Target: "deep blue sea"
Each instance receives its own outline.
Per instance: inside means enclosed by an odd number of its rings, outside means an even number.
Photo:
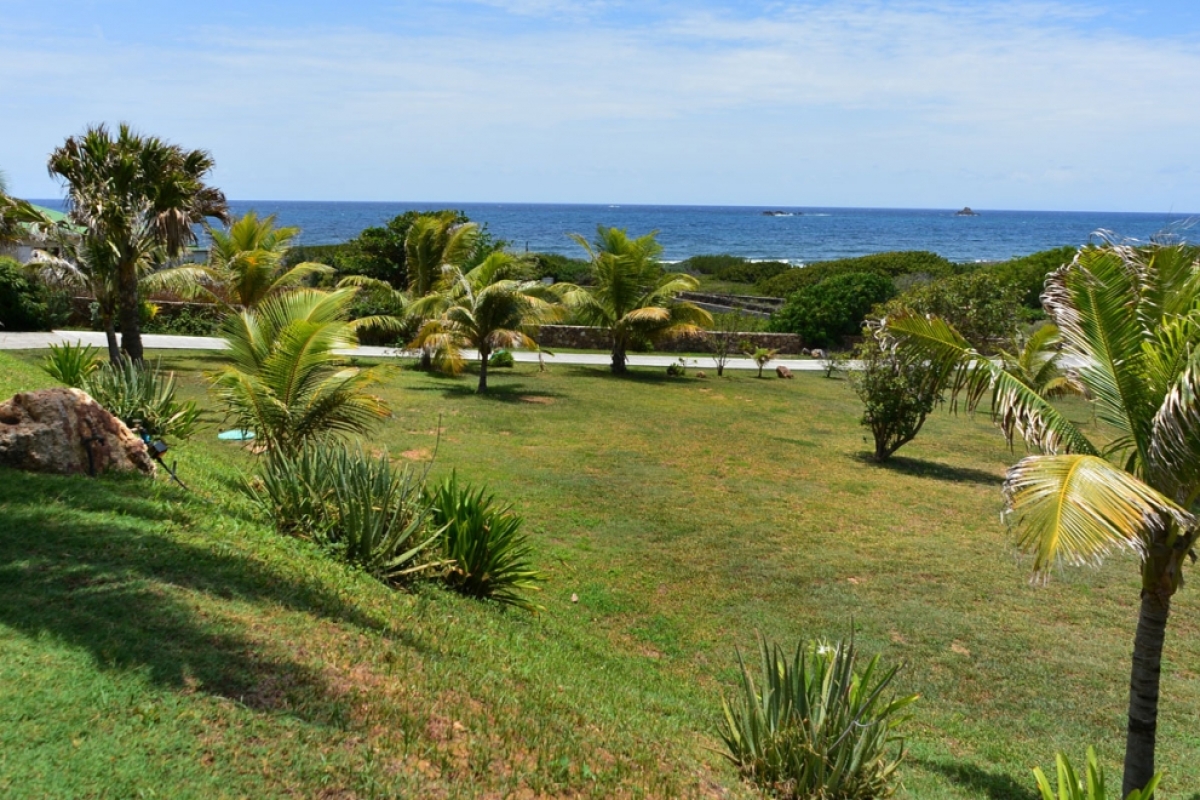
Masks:
[[[353,202],[230,201],[231,210],[238,215],[253,208],[261,214],[276,214],[280,224],[299,226],[304,244],[338,243],[353,238],[365,227],[380,225],[403,211],[458,208],[516,249],[580,255],[581,250],[567,235],[578,232],[591,239],[597,225],[622,227],[635,236],[657,229],[666,260],[681,260],[692,255],[726,253],[754,259],[775,259],[801,263],[894,250],[929,250],[955,261],[1001,260],[1063,245],[1081,245],[1097,230],[1109,230],[1124,238],[1146,239],[1168,229],[1194,240],[1200,236],[1186,229],[1190,215],[1132,213],[1009,211],[978,209],[979,217],[956,217],[954,210],[616,205]],[[792,216],[764,216],[765,210],[790,212]],[[56,208],[58,201],[37,201]]]

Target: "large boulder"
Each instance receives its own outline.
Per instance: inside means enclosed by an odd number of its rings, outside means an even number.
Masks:
[[[17,394],[0,405],[0,464],[24,470],[40,472],[98,474],[108,471],[139,471],[148,475],[154,475],[155,465],[144,442],[82,390],[67,388],[56,388]]]

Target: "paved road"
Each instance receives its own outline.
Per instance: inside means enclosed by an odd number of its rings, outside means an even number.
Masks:
[[[105,335],[97,332],[69,331],[56,331],[47,333],[0,333],[0,350],[18,350],[41,349],[66,342],[88,344],[101,349],[106,349]],[[143,334],[143,346],[148,350],[226,350],[224,339],[208,337]],[[608,354],[558,353],[544,355],[546,364],[606,366],[612,363]],[[665,367],[678,361],[678,356],[663,354],[630,354],[629,363],[633,366]],[[770,362],[767,369],[782,365],[793,371],[820,371],[824,368],[818,360],[804,359],[777,359]],[[399,354],[395,348],[375,347],[359,347],[338,352],[344,355],[371,357],[390,357]],[[687,357],[687,366],[692,369],[715,370],[715,365],[711,357]],[[756,364],[747,357],[729,358],[725,369],[757,370]],[[526,363],[538,363],[538,352],[514,351],[515,361]],[[478,359],[478,353],[466,351],[467,359]]]

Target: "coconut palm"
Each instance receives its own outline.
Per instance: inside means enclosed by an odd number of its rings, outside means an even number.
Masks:
[[[445,267],[438,291],[415,302],[411,311],[427,318],[412,346],[433,352],[443,368],[455,373],[462,369],[462,348],[472,347],[478,350],[480,361],[478,393],[486,393],[489,357],[500,347],[537,347],[528,332],[541,323],[561,318],[563,309],[557,301],[559,290],[536,281],[522,280],[525,263],[510,253],[494,252],[468,273],[456,266]]]
[[[187,150],[154,137],[143,137],[122,123],[114,137],[104,124],[89,128],[82,136],[72,136],[49,156],[49,172],[66,183],[69,221],[83,230],[83,236],[94,241],[93,249],[108,248],[113,271],[122,349],[136,362],[143,358],[139,314],[139,275],[146,269],[178,257],[195,239],[193,225],[211,216],[226,221],[229,213],[223,193],[203,183],[214,162],[206,151]]]
[[[712,315],[697,306],[675,299],[680,292],[695,289],[698,285],[696,279],[684,273],[665,273],[658,259],[662,251],[654,232],[632,240],[623,229],[598,226],[595,242],[591,243],[576,233],[571,237],[584,248],[589,257],[593,284],[588,290],[578,289],[568,291],[564,297],[582,323],[606,329],[612,337],[612,373],[621,374],[627,372],[627,351],[640,341],[652,342],[665,337],[695,331],[712,324]]]
[[[270,296],[292,288],[314,274],[330,274],[334,269],[324,264],[304,262],[287,269],[284,259],[300,229],[296,227],[275,227],[275,215],[260,219],[253,210],[231,223],[227,231],[206,227],[211,240],[208,264],[198,268],[182,267],[178,269],[195,275],[199,289],[220,302],[226,302],[241,309],[254,308]]]
[[[1192,556],[1198,532],[1196,503],[1200,497],[1200,249],[1177,244],[1136,247],[1107,243],[1081,249],[1073,261],[1048,277],[1043,298],[1045,308],[1059,328],[1064,356],[1070,360],[1100,422],[1111,430],[1112,438],[1094,442],[1042,397],[1026,379],[981,356],[953,328],[940,319],[908,314],[886,321],[885,331],[900,352],[933,364],[935,377],[972,408],[989,396],[995,417],[1011,440],[1016,433],[1042,453],[1024,458],[1009,470],[1003,491],[1020,548],[1034,553],[1034,573],[1043,576],[1057,563],[1094,563],[1120,548],[1138,554],[1141,567],[1140,604],[1131,671],[1123,797],[1153,778],[1161,653],[1172,597],[1181,585],[1183,566]]]
[[[257,307],[228,317],[223,328],[233,362],[214,377],[214,384],[230,415],[242,429],[254,431],[257,440],[272,450],[293,453],[309,441],[326,437],[363,432],[389,412],[384,402],[366,391],[377,379],[377,370],[348,367],[334,350],[357,346],[356,323],[345,321],[355,292],[349,288],[327,293],[305,288],[270,297]]]
[[[431,292],[442,275],[443,266],[462,266],[474,252],[480,236],[479,227],[474,223],[456,224],[452,213],[422,214],[411,225],[405,238],[405,255],[409,277],[409,287],[413,296],[419,298]]]
[[[1016,340],[1015,352],[998,349],[998,354],[1005,370],[1045,398],[1056,398],[1068,396],[1084,396],[1084,390],[1071,373],[1064,372],[1061,366],[1060,334],[1056,325],[1047,324],[1040,327],[1028,336]]]

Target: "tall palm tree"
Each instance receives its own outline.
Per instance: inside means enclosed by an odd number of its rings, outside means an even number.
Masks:
[[[324,264],[304,262],[287,269],[284,259],[300,229],[296,227],[275,227],[275,215],[260,219],[253,210],[231,223],[227,231],[206,226],[211,242],[208,264],[197,268],[182,267],[177,269],[194,273],[199,290],[218,300],[242,309],[254,308],[270,296],[294,287],[312,274],[331,274],[334,269]]]
[[[431,292],[439,279],[445,266],[463,266],[474,251],[481,232],[475,223],[455,224],[453,213],[435,214],[423,214],[414,221],[405,237],[405,255],[409,277],[409,287],[414,297],[421,297]]]
[[[227,222],[228,210],[224,195],[203,182],[214,163],[207,151],[183,149],[158,138],[141,136],[122,123],[114,137],[105,125],[90,127],[83,135],[70,137],[50,155],[48,166],[51,175],[64,180],[68,190],[68,214],[71,222],[84,230],[83,236],[95,241],[94,248],[108,248],[115,277],[118,322],[121,330],[121,347],[130,358],[138,362],[143,358],[139,314],[139,272],[177,257],[195,240],[194,225],[211,216]]]
[[[494,252],[468,273],[456,266],[446,267],[438,291],[415,302],[411,311],[427,318],[412,346],[437,353],[449,371],[458,372],[462,366],[461,348],[476,347],[480,358],[478,393],[486,393],[489,358],[496,349],[504,347],[537,347],[528,331],[542,323],[561,318],[564,308],[557,302],[559,290],[536,281],[521,279],[525,264],[518,258],[506,252]]]
[[[1147,783],[1154,774],[1160,662],[1172,597],[1181,586],[1183,566],[1192,556],[1198,533],[1197,503],[1200,498],[1200,249],[1179,244],[1136,247],[1108,243],[1081,249],[1073,261],[1048,277],[1042,302],[1060,331],[1064,356],[1069,359],[1099,418],[1115,434],[1107,441],[1092,441],[1023,379],[980,355],[945,321],[908,314],[886,321],[885,333],[905,355],[934,364],[934,376],[971,407],[990,396],[994,416],[1010,439],[1017,433],[1042,453],[1024,458],[1008,471],[1003,493],[1022,548],[1035,553],[1035,573],[1043,576],[1057,563],[1095,563],[1116,550],[1130,550],[1141,558],[1140,606],[1131,670],[1123,796]]]
[[[697,306],[675,299],[680,292],[695,289],[699,283],[686,273],[665,273],[658,259],[662,251],[654,232],[632,240],[623,229],[598,226],[594,245],[576,233],[571,237],[584,248],[590,260],[593,286],[588,290],[578,289],[565,293],[565,299],[583,323],[606,329],[612,336],[612,373],[621,374],[627,372],[627,351],[639,341],[653,341],[673,335],[695,331],[712,325],[712,315]]]
[[[241,428],[251,430],[267,448],[290,454],[315,438],[363,432],[389,412],[382,400],[366,391],[377,379],[378,370],[349,368],[334,350],[357,346],[356,323],[345,321],[355,292],[348,288],[328,293],[305,288],[270,297],[257,307],[226,318],[223,329],[233,363],[217,374],[213,381],[221,400]]]

